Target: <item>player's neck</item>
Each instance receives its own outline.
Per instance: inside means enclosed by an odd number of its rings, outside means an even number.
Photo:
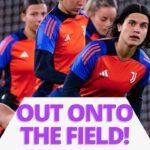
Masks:
[[[36,34],[28,28],[25,28],[24,31],[24,33],[28,39],[35,39]]]
[[[66,14],[70,14],[70,13],[65,7],[62,2],[59,2],[58,7],[62,12]]]
[[[136,50],[136,47],[134,46],[130,46],[127,44],[123,43],[119,41],[120,42],[116,42],[115,45],[116,51],[119,58],[123,60],[127,60],[131,58],[134,54]]]

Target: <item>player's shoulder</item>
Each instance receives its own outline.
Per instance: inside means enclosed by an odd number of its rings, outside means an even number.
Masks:
[[[61,21],[54,15],[50,13],[43,19],[43,20],[40,25],[39,27],[46,27],[47,25],[51,26],[56,23],[60,23]]]
[[[113,45],[114,43],[114,42],[113,38],[102,38],[89,42],[88,46],[99,45],[99,48],[100,46],[102,50],[104,47],[104,50],[107,46],[108,45]]]
[[[0,49],[4,49],[9,46],[10,46],[15,43],[19,41],[20,41],[20,40],[25,38],[22,33],[21,34],[18,30],[17,32],[15,32],[6,36],[0,43]]]
[[[82,52],[81,57],[83,57],[87,56],[87,54],[91,56],[102,56],[107,54],[108,49],[104,39],[97,39],[99,40],[95,40],[88,43],[88,45],[86,45],[86,46]],[[107,38],[106,40],[108,40]]]

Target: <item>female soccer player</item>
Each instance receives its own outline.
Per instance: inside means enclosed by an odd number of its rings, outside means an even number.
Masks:
[[[85,37],[86,41],[86,44],[93,40],[96,40],[101,38],[106,37],[110,27],[111,27],[115,17],[116,17],[117,11],[117,5],[115,0],[100,0],[102,1],[96,0],[89,0],[87,4],[85,6],[85,12],[88,14],[89,18],[88,23],[86,29],[86,33]],[[60,65],[62,63],[69,65],[68,66],[67,70],[69,73],[70,67],[72,64],[73,60],[68,62],[66,62],[66,59],[61,60],[61,55],[59,58],[61,61]],[[52,97],[60,95],[59,94],[59,90],[61,89],[56,89],[56,90],[51,92],[50,95]],[[74,52],[72,48],[72,54],[74,53],[75,58],[77,58],[76,57],[78,53],[75,53]],[[78,40],[79,41],[84,40],[79,37]],[[68,52],[64,51],[64,55],[68,54],[66,53]],[[79,50],[79,51],[80,52],[82,49]],[[74,44],[73,47],[75,47]],[[61,71],[61,70],[62,69],[58,70]],[[55,57],[55,54],[54,55]],[[42,72],[42,69],[41,70]],[[51,73],[52,75],[52,72]]]
[[[21,18],[25,25],[24,29],[23,29],[8,36],[0,43],[0,75],[2,71],[3,73],[4,71],[5,83],[0,89],[0,103],[4,103],[0,105],[0,124],[4,129],[7,126],[9,121],[13,115],[15,110],[17,109],[20,103],[24,97],[31,97],[33,93],[39,84],[39,80],[35,77],[34,72],[34,57],[35,41],[35,37],[37,29],[40,23],[43,19],[47,13],[47,7],[44,1],[45,0],[24,0],[23,2],[21,14]],[[2,134],[2,128],[0,128],[0,134]]]
[[[4,71],[5,73],[5,82],[4,86],[0,88],[0,102],[4,103],[9,106],[13,109],[16,110],[19,104],[25,96],[26,97],[31,97],[36,88],[37,84],[37,79],[34,74],[34,57],[35,41],[35,37],[37,29],[39,25],[47,13],[47,7],[44,1],[42,0],[24,0],[24,1],[21,13],[21,18],[25,25],[24,29],[23,29],[8,36],[0,43],[0,72]]]
[[[85,4],[86,0],[59,0],[59,2],[57,6],[51,11],[43,21],[40,26],[37,33],[36,43],[35,60],[35,75],[43,81],[39,88],[38,89],[34,94],[33,96],[36,97],[42,96],[46,96],[55,88],[64,83],[65,78],[68,72],[69,72],[70,66],[72,64],[76,57],[79,52],[84,48],[85,44],[85,32],[88,21],[88,17],[81,10]]]
[[[146,48],[150,42],[150,16],[148,11],[145,6],[135,3],[137,4],[132,4],[126,7],[122,12],[116,19],[113,26],[112,33],[115,38],[95,41],[89,43],[79,55],[72,66],[71,70],[65,81],[63,89],[63,96],[69,96],[73,97],[77,96],[92,97],[120,97],[127,96],[130,103],[138,117],[140,116],[140,113],[142,101],[142,94],[144,87],[147,83],[150,69],[150,61],[146,54],[142,51],[142,46]]]
[[[90,19],[89,20],[86,30],[86,44],[90,42],[91,41],[106,37],[107,35],[108,37],[109,29],[110,29],[117,14],[117,4],[116,0],[88,0],[88,1],[85,7],[85,11],[88,15]]]

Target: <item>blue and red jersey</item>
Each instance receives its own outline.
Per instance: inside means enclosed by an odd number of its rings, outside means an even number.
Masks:
[[[70,65],[72,64],[76,57],[79,52],[84,48],[85,44],[85,36],[86,28],[88,21],[88,17],[83,14],[82,12],[78,15],[74,16],[68,15],[59,10],[57,6],[53,11],[52,10],[41,24],[37,34],[36,47],[37,50],[42,50],[47,51],[52,54],[53,54],[54,58],[54,66],[55,70],[57,70],[66,74],[68,73],[70,69]]]
[[[147,84],[149,75],[150,67],[150,61],[149,59],[142,49],[137,49],[133,57],[127,60],[121,60],[117,55],[116,50],[114,44],[115,40],[113,39],[109,39],[105,40],[100,40],[94,41],[87,45],[77,58],[71,69],[72,72],[85,82],[83,86],[82,86],[80,90],[80,95],[82,96],[99,97],[121,97],[126,95],[133,87],[137,85],[142,89]]]
[[[101,38],[102,37],[96,30],[93,24],[89,18],[81,11],[79,15],[74,15],[74,16],[66,14],[59,9],[57,5],[48,15],[43,21],[40,26],[37,35],[36,40],[36,44],[35,67],[35,72],[38,77],[43,81],[39,88],[35,93],[34,96],[46,96],[54,89],[59,85],[63,84],[67,74],[69,73],[70,69],[70,67],[73,63],[76,57],[81,51],[89,41]],[[47,90],[48,92],[45,91]]]
[[[40,82],[39,81],[35,76],[34,71],[34,56],[35,44],[35,40],[29,39],[24,35],[23,31],[19,31],[6,37],[0,44],[0,71],[4,70],[5,72],[5,84],[0,90],[7,92],[9,92],[16,96],[17,96],[17,100],[21,101],[24,97],[31,97],[33,93],[36,89]]]
[[[36,76],[37,76],[43,81],[39,88],[35,93],[33,96],[46,96],[55,88],[59,85],[64,83],[65,78],[69,71],[71,65],[74,61],[79,52],[84,48],[85,44],[85,36],[86,28],[88,21],[88,17],[81,11],[79,15],[72,15],[66,14],[59,9],[57,5],[47,16],[42,22],[38,30],[36,38],[36,42],[35,63],[35,70]],[[40,94],[43,93],[45,94]]]

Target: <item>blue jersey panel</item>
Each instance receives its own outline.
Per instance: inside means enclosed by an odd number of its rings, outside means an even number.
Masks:
[[[41,50],[46,50],[51,53],[53,54],[54,52],[55,47],[57,39],[59,32],[59,27],[61,23],[61,21],[55,16],[51,14],[49,14],[43,21],[40,26],[36,36],[36,49]]]
[[[146,72],[141,80],[141,81],[140,84],[141,82],[141,87],[144,87],[148,82],[149,77],[150,73],[150,60],[143,50],[141,49],[140,50],[139,60],[141,64],[142,63],[146,68]]]
[[[86,80],[88,79],[95,66],[97,59],[101,56],[105,55],[107,52],[107,48],[105,44],[102,40],[97,40],[99,41],[93,41],[88,44],[78,56],[73,65],[71,69],[75,74],[81,78],[81,79]]]
[[[17,40],[18,42],[18,37],[14,34],[7,36],[0,44],[0,69],[2,69],[10,62],[11,56],[11,50],[13,45]]]

